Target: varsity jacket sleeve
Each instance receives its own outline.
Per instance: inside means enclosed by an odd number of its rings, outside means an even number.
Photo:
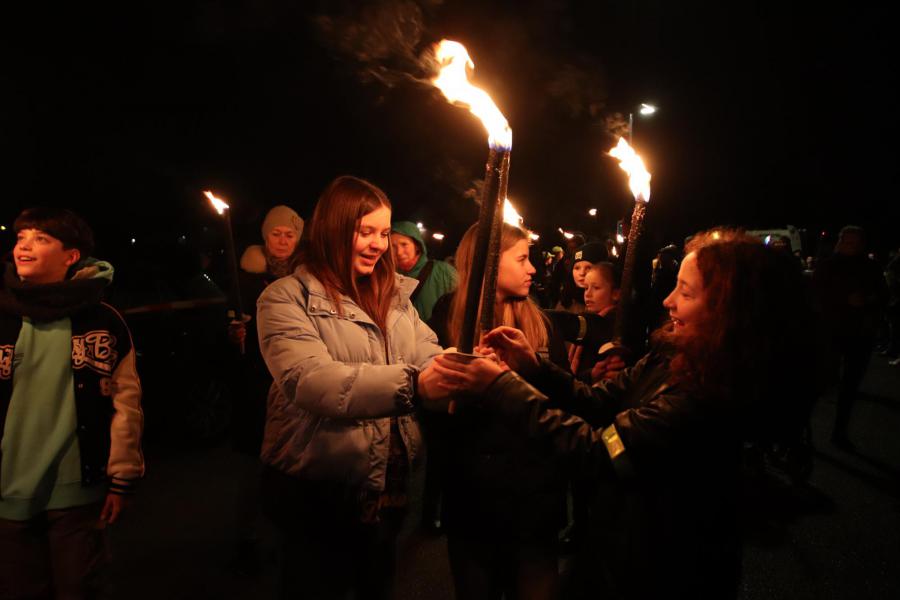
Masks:
[[[141,406],[142,391],[136,368],[136,358],[130,332],[121,316],[109,307],[119,321],[120,329],[119,339],[123,341],[127,339],[127,352],[121,357],[111,376],[111,393],[114,412],[110,427],[110,449],[107,473],[110,483],[110,492],[117,494],[132,494],[138,481],[144,474],[145,465],[141,447],[143,427],[143,414]],[[125,351],[124,345],[120,341],[120,347]]]

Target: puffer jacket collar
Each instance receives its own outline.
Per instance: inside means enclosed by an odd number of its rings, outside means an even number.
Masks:
[[[299,266],[293,274],[310,296],[306,308],[308,314],[315,315],[329,314],[339,317],[337,309],[320,280],[303,266]],[[398,292],[388,317],[387,328],[389,332],[400,313],[396,310],[407,301],[419,282],[414,279],[395,273],[395,284]],[[368,324],[375,326],[374,321],[350,298],[343,296],[341,300],[342,318]]]

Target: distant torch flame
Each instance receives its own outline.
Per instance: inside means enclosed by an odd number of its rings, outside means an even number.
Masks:
[[[506,223],[516,227],[522,227],[524,220],[512,205],[508,198],[504,199],[503,216],[503,221]]]
[[[489,143],[492,148],[503,150],[512,149],[512,132],[506,119],[485,91],[472,85],[468,80],[467,67],[474,70],[474,64],[464,46],[457,42],[443,40],[435,47],[435,55],[440,67],[439,74],[431,81],[452,104],[466,108],[481,120],[489,135]]]
[[[624,138],[620,137],[617,146],[609,151],[609,154],[619,161],[619,166],[629,175],[629,186],[636,201],[648,202],[650,198],[650,185],[651,175],[646,169],[642,159],[634,151]]]
[[[572,239],[574,238],[574,234],[563,230],[562,228],[558,228],[559,233],[566,239]]]
[[[220,199],[213,195],[212,191],[203,191],[204,195],[208,198],[215,209],[219,215],[223,215],[225,210],[229,208],[229,205]]]

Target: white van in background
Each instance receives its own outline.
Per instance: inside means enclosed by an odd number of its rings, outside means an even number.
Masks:
[[[790,241],[792,252],[802,252],[802,239],[800,230],[790,224],[784,228],[757,230],[747,230],[746,233],[761,238],[767,245],[776,236],[784,237]]]

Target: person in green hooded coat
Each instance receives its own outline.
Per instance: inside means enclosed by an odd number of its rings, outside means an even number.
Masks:
[[[428,259],[427,250],[417,224],[407,221],[392,223],[391,245],[397,272],[405,276],[418,279],[419,283],[411,298],[422,320],[427,321],[431,316],[434,305],[440,297],[454,290],[457,284],[457,272],[449,263],[439,260]]]

